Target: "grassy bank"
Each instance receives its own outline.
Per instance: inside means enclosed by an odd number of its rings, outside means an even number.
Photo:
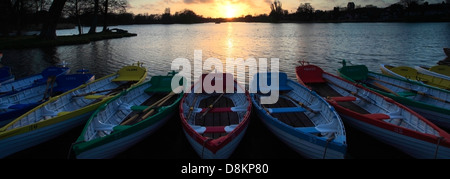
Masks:
[[[0,37],[0,49],[17,49],[30,48],[51,47],[55,46],[68,45],[85,44],[94,41],[109,39],[119,38],[126,37],[137,36],[137,34],[130,33],[122,31],[116,32],[102,32],[94,34],[73,35],[69,36],[59,36],[54,40],[47,40],[43,39],[38,36],[31,36],[9,37]]]

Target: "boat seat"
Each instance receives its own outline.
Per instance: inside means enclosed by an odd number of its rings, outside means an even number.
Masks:
[[[191,126],[196,132],[200,134],[209,133],[229,133],[235,129],[238,125],[231,125],[229,126],[206,126],[208,127],[202,126]]]
[[[59,116],[65,115],[71,113],[71,111],[64,111],[60,112],[56,115]]]
[[[286,107],[284,108],[267,108],[267,109],[271,114],[278,113],[284,113],[301,112],[306,112],[306,109],[305,109],[301,107]]]
[[[7,103],[8,104],[2,104],[0,105],[0,109],[9,109],[9,107],[14,105],[15,104],[11,104]]]
[[[331,97],[331,99],[337,102],[347,102],[356,101],[357,99],[356,97],[350,96],[343,96],[341,97]]]
[[[137,66],[127,66],[119,70],[118,75],[119,76],[111,81],[115,82],[119,82],[134,81],[139,81],[141,78],[146,72],[145,70]]]
[[[143,111],[150,106],[132,106],[130,109],[134,111]],[[152,109],[154,109],[153,107]]]
[[[364,114],[364,116],[366,116],[368,118],[376,120],[382,120],[391,119],[391,117],[389,115],[380,113],[375,113],[373,114]]]
[[[211,108],[212,109],[207,112],[211,113],[215,113],[230,112],[238,112],[247,111],[247,107],[244,105],[245,106],[229,107],[215,108]],[[205,113],[209,108],[194,108],[193,112],[196,113]]]
[[[398,92],[397,94],[403,97],[415,96],[418,94],[410,91],[401,91],[403,92]]]
[[[321,133],[320,131],[315,128],[317,127],[299,127],[295,128],[296,130],[301,131],[307,133],[313,133],[311,134],[317,133]]]
[[[40,103],[28,103],[26,104],[15,104],[8,107],[10,109],[16,109],[21,110],[19,109],[24,109],[32,107],[34,107]]]
[[[106,95],[88,95],[83,98],[85,99],[98,99],[105,96]]]

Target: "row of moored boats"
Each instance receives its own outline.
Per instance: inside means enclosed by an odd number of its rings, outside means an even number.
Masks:
[[[29,78],[0,83],[0,157],[4,157],[49,140],[79,125],[85,125],[80,135],[71,148],[77,158],[111,158],[126,150],[160,128],[178,112],[180,118],[183,132],[192,147],[201,158],[214,159],[222,159],[229,158],[244,136],[248,127],[252,110],[277,137],[305,158],[346,159],[347,147],[347,139],[344,123],[362,131],[416,158],[450,158],[450,135],[443,129],[450,129],[450,94],[449,90],[428,85],[423,82],[371,72],[363,65],[342,66],[339,70],[339,76],[328,73],[317,66],[303,63],[296,68],[297,80],[288,79],[286,72],[271,72],[254,74],[248,90],[237,82],[231,73],[214,73],[204,74],[192,85],[180,78],[174,71],[165,76],[154,76],[148,81],[144,82],[148,71],[139,63],[123,67],[115,73],[95,80],[93,75],[82,71],[76,74],[68,74],[68,67],[51,67],[40,74]],[[179,87],[172,87],[172,81],[178,80]],[[383,71],[396,72],[385,65]],[[278,85],[268,85],[273,81],[278,81]]]

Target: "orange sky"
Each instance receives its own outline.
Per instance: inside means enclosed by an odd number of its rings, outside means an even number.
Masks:
[[[171,10],[171,14],[173,14],[184,9],[188,9],[192,10],[196,13],[205,17],[211,17],[215,18],[220,17],[238,17],[248,15],[270,14],[270,4],[274,0],[128,0],[130,5],[127,11],[136,14],[142,14],[146,13],[151,14],[160,14],[164,13],[165,8],[169,7]],[[300,3],[310,3],[315,10],[330,10],[336,6],[345,7],[349,1],[353,1],[356,5],[360,5],[363,7],[370,4],[380,7],[386,7],[401,0],[279,0],[283,3],[283,9],[287,10],[291,13],[296,11]],[[430,3],[438,3],[442,0],[426,0]]]

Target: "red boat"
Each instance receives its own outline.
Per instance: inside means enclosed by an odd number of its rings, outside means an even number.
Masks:
[[[248,126],[252,107],[252,103],[248,92],[234,79],[232,74],[224,73],[211,73],[202,75],[202,80],[194,84],[190,92],[185,92],[180,104],[180,117],[184,132],[190,144],[200,157],[206,159],[224,159],[229,158],[240,142],[243,137]],[[223,92],[212,92],[214,87],[217,89],[215,85],[222,85]],[[207,86],[204,84],[211,84],[211,86]]]
[[[320,67],[307,64],[303,64],[296,68],[296,72],[297,78],[300,83],[305,85],[323,97],[338,111],[345,123],[349,124],[358,129],[374,137],[383,142],[393,146],[406,153],[416,158],[450,158],[450,135],[446,132],[415,112],[391,99],[374,92],[362,86],[339,77],[323,71]]]

